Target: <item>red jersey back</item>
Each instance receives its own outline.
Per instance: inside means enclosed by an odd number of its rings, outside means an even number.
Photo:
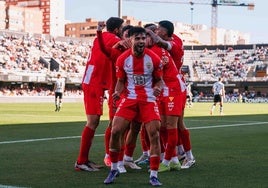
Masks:
[[[174,61],[176,66],[180,73],[183,62],[184,51],[183,47],[183,43],[182,41],[177,35],[173,34],[172,36],[172,40],[170,41],[171,43],[171,49],[169,51]]]
[[[163,79],[164,83],[163,94],[164,96],[168,96],[173,93],[178,93],[181,91],[179,77],[178,79],[179,73],[173,60],[168,51],[163,48],[159,47],[158,45],[154,45],[151,49],[154,52],[162,59],[163,67]]]
[[[161,60],[158,55],[149,49],[145,48],[143,56],[139,57],[133,56],[131,48],[118,57],[116,64],[116,74],[117,78],[122,78],[126,80],[125,87],[126,85],[126,89],[124,92],[125,97],[132,99],[136,99],[145,101],[152,102],[156,100],[156,98],[153,94],[153,90],[154,80],[161,78],[163,73],[162,70],[162,65]]]
[[[88,59],[83,80],[83,84],[87,84],[91,85],[95,87],[101,87],[105,89],[109,89],[111,84],[111,80],[112,76],[111,77],[112,67],[112,63],[110,59],[101,51],[97,38],[94,39],[94,40],[92,49]],[[103,39],[104,43],[107,48],[111,48],[114,45],[121,39],[114,34],[109,32],[104,32],[103,35]]]

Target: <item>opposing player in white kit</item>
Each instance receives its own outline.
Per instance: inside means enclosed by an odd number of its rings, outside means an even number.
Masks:
[[[220,103],[220,115],[223,115],[223,100],[225,97],[225,88],[223,83],[222,82],[222,78],[220,77],[217,82],[216,81],[213,85],[212,91],[214,94],[214,102],[212,106],[210,111],[210,115],[212,115],[216,106],[217,103]]]
[[[57,78],[54,85],[55,99],[55,103],[56,109],[54,110],[59,112],[62,105],[62,99],[65,88],[65,79],[61,77],[61,74],[59,74],[58,73]]]

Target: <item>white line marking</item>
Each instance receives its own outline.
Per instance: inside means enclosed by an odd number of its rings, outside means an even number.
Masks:
[[[23,143],[31,142],[46,141],[57,140],[70,139],[81,138],[81,136],[68,136],[66,137],[59,137],[49,138],[31,139],[24,140],[8,141],[4,141],[0,142],[0,145],[3,144]],[[191,130],[204,129],[216,128],[233,127],[242,126],[257,125],[268,124],[268,122],[252,122],[248,123],[233,124],[221,125],[208,126],[200,127],[195,127],[187,128]],[[97,137],[104,136],[104,134],[96,134],[95,136]]]
[[[5,185],[1,185],[0,183],[0,188],[27,188],[25,187],[21,187],[15,186]]]
[[[221,125],[210,126],[196,127],[188,128],[192,130],[197,129],[203,129],[216,128],[231,127],[242,126],[253,125],[257,125],[268,124],[268,122],[256,122],[252,123],[249,123],[237,124]]]
[[[81,136],[70,136],[66,137],[60,137],[48,138],[32,139],[22,140],[10,141],[6,141],[0,142],[0,144],[6,144],[21,143],[35,142],[42,141],[46,141],[57,140],[70,139],[81,138]],[[97,136],[104,136],[104,134],[96,134],[98,135],[94,135]]]

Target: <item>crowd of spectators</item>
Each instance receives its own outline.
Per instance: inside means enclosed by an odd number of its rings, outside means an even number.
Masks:
[[[78,41],[67,39],[56,40],[52,37],[44,37],[41,35],[38,37],[28,34],[20,35],[20,36],[12,34],[3,34],[0,38],[0,72],[18,72],[22,71],[27,72],[50,73],[52,74],[56,70],[51,70],[39,61],[40,57],[49,58],[53,58],[59,63],[60,67],[59,71],[69,76],[69,74],[83,74],[85,64],[91,47],[89,41],[78,40]],[[226,50],[211,50],[203,49],[205,50],[186,51],[185,56],[185,60],[191,60],[187,64],[191,63],[195,74],[191,76],[196,77],[195,81],[213,81],[220,76],[224,78],[227,82],[228,80],[237,81],[246,81],[250,70],[257,64],[262,64],[265,57],[268,53],[268,48],[259,48],[247,50],[233,50],[231,47]],[[254,77],[254,75],[250,75],[249,76]]]
[[[54,93],[50,88],[46,87],[33,87],[33,88],[17,86],[8,86],[10,87],[5,86],[0,88],[0,97],[3,96],[54,96]],[[82,90],[78,88],[67,88],[64,93],[64,96],[77,97],[81,97],[83,94]]]
[[[40,57],[47,58],[54,58],[60,65],[59,70],[63,76],[68,78],[75,77],[79,80],[83,74],[85,65],[90,51],[91,45],[90,41],[76,40],[68,38],[61,38],[54,39],[53,37],[40,35],[41,36],[34,36],[27,33],[22,34],[6,33],[2,33],[0,36],[0,74],[18,74],[22,72],[27,73],[28,75],[33,73],[50,75],[52,78],[57,74],[56,70],[52,70],[44,64],[40,62]],[[268,47],[261,47],[261,48],[242,50],[235,50],[231,48],[224,50],[192,50],[185,50],[185,61],[190,66],[194,73],[190,76],[192,81],[216,81],[220,76],[224,78],[224,81],[248,81],[249,76],[253,82],[254,80],[254,74],[249,75],[253,70],[254,66],[263,64],[263,62],[268,55]],[[48,88],[44,87],[36,88],[14,87],[2,87],[0,90],[0,96],[48,96],[53,95],[52,91]],[[74,95],[80,96],[83,92],[79,89],[67,89],[65,95],[73,96]],[[268,77],[264,77],[263,80],[268,80]]]
[[[83,74],[84,67],[87,59],[90,46],[89,42],[84,42],[80,41],[76,42],[72,41],[56,40],[51,37],[47,39],[41,36],[39,37],[35,37],[28,34],[20,36],[12,34],[3,34],[0,38],[0,72],[5,72],[9,73],[22,71],[27,72],[48,73],[55,70],[49,70],[49,67],[45,67],[42,63],[39,62],[40,57],[44,57],[53,58],[59,63],[60,67],[60,71],[66,73],[78,73]]]
[[[263,64],[263,59],[264,61],[266,55],[268,55],[268,48],[261,47],[263,48],[259,48],[248,50],[234,50],[231,48],[223,51],[218,49],[216,51],[210,50],[205,49],[201,51],[195,51],[191,52],[192,59],[194,59],[193,68],[196,76],[198,80],[205,81],[215,81],[219,77],[223,77],[225,81],[248,81],[250,76],[251,79],[255,77],[254,72],[254,68],[258,65]]]

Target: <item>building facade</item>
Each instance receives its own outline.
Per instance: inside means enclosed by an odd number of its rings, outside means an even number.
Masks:
[[[35,32],[44,34],[48,34],[54,36],[64,36],[65,14],[65,1],[63,0],[6,0],[4,5],[0,4],[0,12],[5,12],[6,14],[4,20],[5,25],[5,29],[13,30],[16,24],[18,25],[20,31],[29,32]],[[3,15],[0,14],[0,27],[3,22]],[[40,32],[38,27],[41,22],[42,28]],[[41,13],[41,19],[39,18]]]
[[[93,40],[96,36],[96,31],[98,20],[87,18],[84,22],[72,23],[66,23],[65,16],[65,0],[7,0],[3,1],[0,1],[0,29],[3,29],[33,33],[50,35],[54,37],[61,37],[63,36],[77,38],[84,38],[88,40]],[[195,25],[178,22],[174,23],[175,29],[175,34],[181,37],[185,45],[211,45],[211,29],[204,25]],[[250,44],[250,38],[249,34],[238,32],[240,31],[228,30],[220,28],[216,28],[217,30],[216,45],[237,44]],[[128,16],[121,17],[125,20],[125,24],[128,24],[142,26],[147,23],[143,21],[135,20],[135,18]]]

